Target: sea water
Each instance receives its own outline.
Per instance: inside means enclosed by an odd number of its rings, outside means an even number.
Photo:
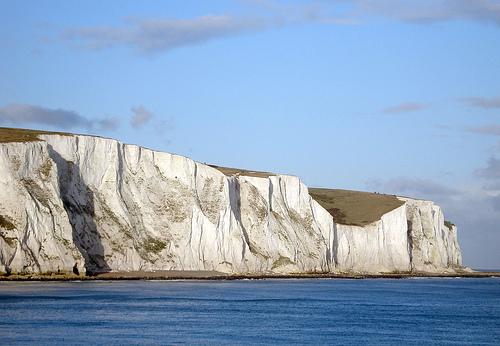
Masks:
[[[416,345],[429,344],[500,345],[500,279],[493,278],[477,279],[425,279],[368,279],[362,280],[328,279],[206,281],[20,282],[0,282],[0,344],[196,344],[327,344]]]

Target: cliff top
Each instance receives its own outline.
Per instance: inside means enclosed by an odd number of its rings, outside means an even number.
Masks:
[[[347,190],[337,189],[309,188],[310,195],[314,199],[333,216],[335,222],[347,225],[364,226],[380,219],[385,214],[403,205],[405,202],[400,200],[395,196],[375,193]]]
[[[365,192],[337,189],[309,188],[310,195],[314,199],[333,216],[335,222],[347,225],[363,226],[379,220],[384,214],[393,210],[405,203],[394,196]],[[73,135],[69,133],[0,127],[0,143],[43,141],[37,136],[42,135],[58,135],[69,136]],[[208,165],[228,176],[235,175],[240,175],[263,178],[267,178],[277,174],[273,173],[218,166],[216,165]]]
[[[0,127],[0,143],[22,142],[26,142],[43,141],[37,135],[57,135],[72,136],[68,133],[44,131],[36,130],[25,129],[9,128]]]
[[[244,169],[234,168],[225,167],[214,165],[210,165],[209,163],[209,166],[218,170],[227,176],[236,175],[240,175],[253,177],[268,178],[268,177],[276,175],[275,173],[257,171],[253,171]]]
[[[404,201],[399,200],[396,196],[374,193],[339,189],[309,188],[309,195],[315,200],[325,209],[331,214],[335,222],[346,225],[364,226],[381,219],[383,215],[403,205]],[[254,171],[242,169],[225,167],[210,165],[210,166],[219,170],[224,174],[229,176],[238,174],[239,175],[265,178],[275,175],[274,173]]]

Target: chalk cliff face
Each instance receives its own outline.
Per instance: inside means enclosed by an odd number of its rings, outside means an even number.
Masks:
[[[399,198],[405,201],[407,214],[408,230],[410,245],[410,256],[412,260],[412,269],[416,271],[422,271],[433,272],[442,270],[443,268],[452,269],[461,267],[462,263],[460,248],[458,244],[456,226],[452,225],[446,226],[444,223],[444,215],[440,208],[432,202],[405,198]]]
[[[296,177],[283,175],[260,177],[240,175],[226,176],[216,169],[181,156],[154,151],[108,139],[86,136],[39,135],[41,141],[14,143],[0,143],[0,272],[46,273],[60,271],[71,272],[75,264],[81,273],[141,270],[214,270],[233,273],[361,272],[425,271],[432,272],[454,271],[462,266],[455,228],[447,229],[440,208],[431,202],[404,198],[405,204],[383,215],[381,219],[363,227],[337,224],[329,213],[309,196],[307,187]]]

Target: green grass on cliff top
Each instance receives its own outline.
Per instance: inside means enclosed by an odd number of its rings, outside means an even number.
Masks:
[[[400,206],[404,203],[394,196],[364,192],[335,189],[331,189],[309,188],[310,195],[324,208],[333,216],[335,222],[341,224],[363,226],[378,220],[386,213]],[[54,132],[24,129],[8,128],[0,127],[0,143],[41,141],[38,135],[51,134],[63,135],[67,136],[72,134],[58,132]],[[265,178],[275,175],[274,173],[255,171],[211,165],[210,166],[217,169],[227,176],[238,175]]]
[[[70,136],[71,134],[59,132],[54,132],[34,130],[13,128],[8,128],[0,127],[0,143],[23,142],[28,142],[41,141],[38,135],[50,134]]]

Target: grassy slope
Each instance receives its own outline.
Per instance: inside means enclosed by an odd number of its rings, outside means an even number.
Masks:
[[[311,196],[324,208],[330,212],[336,222],[342,224],[363,226],[380,219],[382,215],[404,204],[394,196],[346,190],[309,188],[309,191]],[[41,141],[37,135],[47,134],[72,135],[67,133],[20,129],[6,128],[0,127],[0,143]],[[241,175],[265,178],[276,174],[267,172],[262,172],[211,165],[210,166],[217,169],[226,175]]]
[[[71,134],[59,132],[54,132],[34,130],[24,129],[10,128],[6,128],[0,127],[0,143],[21,142],[26,142],[41,141],[38,135],[48,134],[52,134],[63,135],[69,136]]]
[[[335,222],[341,224],[363,226],[378,220],[386,213],[399,207],[405,203],[391,195],[377,194],[373,193],[347,190],[333,189],[309,188],[310,195],[324,208],[333,216]]]
[[[276,175],[277,174],[267,172],[263,172],[247,170],[243,169],[224,167],[213,165],[209,165],[209,166],[218,170],[227,176],[236,175],[241,175],[253,177],[257,177],[266,178],[270,176]]]

